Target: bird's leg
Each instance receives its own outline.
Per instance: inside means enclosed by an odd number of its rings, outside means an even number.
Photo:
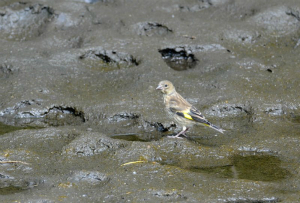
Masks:
[[[167,137],[177,138],[181,138],[178,136],[182,135],[186,137],[187,137],[185,133],[189,128],[188,128],[184,126],[183,125],[183,130],[176,135],[174,136],[169,136]]]
[[[186,137],[187,137],[186,134],[186,132],[190,129],[188,128],[181,134],[184,135]]]
[[[177,138],[181,135],[185,136],[186,137],[187,137],[185,133],[188,131],[188,128],[184,126],[183,125],[183,130],[176,135],[174,136]]]

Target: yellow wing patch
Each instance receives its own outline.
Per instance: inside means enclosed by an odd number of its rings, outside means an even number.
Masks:
[[[190,120],[193,120],[193,118],[188,114],[189,113],[185,111],[181,112],[183,113],[184,117]]]

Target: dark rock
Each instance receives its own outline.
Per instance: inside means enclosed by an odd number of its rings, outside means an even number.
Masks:
[[[228,53],[226,48],[219,44],[209,44],[205,45],[188,45],[172,46],[165,48],[160,49],[158,50],[164,60],[168,66],[175,70],[180,71],[189,69],[194,68],[197,64],[201,62],[201,59],[198,60],[197,56],[196,58],[196,55],[203,54],[201,55],[216,53],[220,54],[220,52],[223,53]]]
[[[198,60],[190,50],[186,50],[186,48],[184,47],[178,47],[176,48],[172,48],[160,49],[159,52],[162,56],[167,65],[173,69],[178,71],[187,70],[196,66]]]
[[[50,126],[71,125],[77,125],[82,123],[85,122],[84,112],[80,111],[79,111],[75,108],[71,107],[55,106],[51,108],[45,113],[44,112],[45,120],[44,122],[48,124]]]

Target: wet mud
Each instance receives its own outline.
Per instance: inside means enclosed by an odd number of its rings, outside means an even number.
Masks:
[[[187,0],[155,1],[121,0],[92,0],[34,1],[2,0],[0,4],[0,193],[1,202],[191,202],[298,202],[300,198],[300,158],[300,99],[299,95],[300,81],[299,57],[300,31],[300,2],[292,0],[283,1]],[[224,136],[210,129],[196,126],[187,132],[188,137],[181,139],[171,138],[181,129],[165,114],[162,94],[155,89],[160,80],[171,80],[179,93],[197,108],[214,124],[226,130]]]

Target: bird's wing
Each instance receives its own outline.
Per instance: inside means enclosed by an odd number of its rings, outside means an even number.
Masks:
[[[172,112],[174,113],[182,111],[184,111],[189,108],[193,106],[192,105],[184,99],[181,95],[176,92],[174,95],[170,96],[170,98],[168,100],[168,104],[167,104]]]
[[[169,105],[170,111],[174,113],[179,116],[183,117],[192,121],[193,121],[206,125],[210,126],[210,123],[206,120],[204,116],[202,116],[201,112],[194,107],[183,98],[177,93],[176,95],[169,100]]]
[[[206,120],[204,116],[203,116],[199,110],[192,106],[190,109],[189,114],[194,121],[207,125],[209,125],[210,127],[211,123]]]
[[[190,115],[194,121],[195,121],[199,123],[209,127],[223,134],[225,130],[222,129],[218,127],[206,120],[204,116],[201,115],[201,112],[194,107],[193,106],[190,110]]]

